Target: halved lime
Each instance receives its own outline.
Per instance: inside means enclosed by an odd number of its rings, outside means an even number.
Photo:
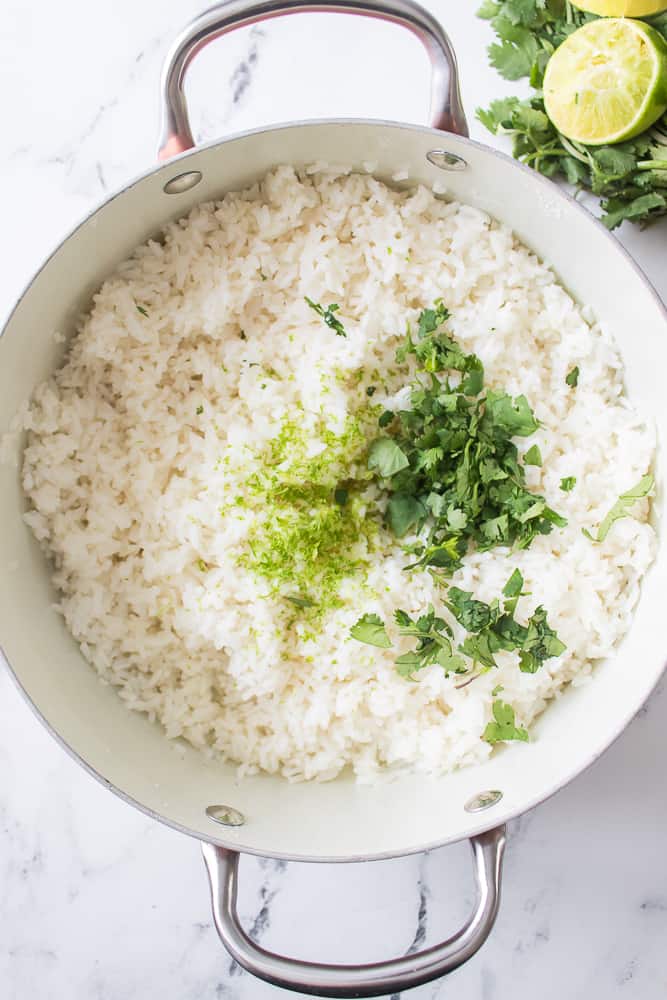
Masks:
[[[607,18],[589,22],[570,35],[554,52],[547,65],[544,81],[544,98],[547,113],[560,132],[569,138],[590,145],[599,145],[619,142],[636,136],[655,122],[667,109],[667,42],[656,30],[643,22],[629,19]]]
[[[667,0],[571,0],[573,6],[585,11],[597,14],[604,17],[629,17],[633,18],[650,16],[667,10]]]

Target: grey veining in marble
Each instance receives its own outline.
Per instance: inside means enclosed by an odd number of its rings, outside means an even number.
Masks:
[[[0,997],[4,1000],[259,1000],[289,995],[251,979],[230,961],[216,940],[198,845],[134,812],[86,776],[42,730],[3,671],[0,675]],[[414,991],[414,1000],[657,1000],[667,995],[667,890],[665,762],[667,758],[667,692],[663,686],[606,756],[560,794],[511,826],[502,909],[494,935],[477,958],[447,980]],[[41,259],[88,209],[155,160],[160,60],[176,30],[204,6],[195,0],[93,3],[5,0],[0,20],[2,119],[0,189],[4,242],[0,316],[6,313]],[[202,139],[280,120],[340,114],[426,121],[429,70],[417,43],[391,28],[362,20],[310,16],[283,20],[228,37],[198,58],[187,81],[195,134]],[[243,859],[239,910],[253,937],[267,946],[313,959],[366,962],[414,950],[452,932],[472,906],[472,875],[467,844],[419,857],[335,868]],[[489,27],[474,17],[475,3],[430,3],[450,30],[460,58],[467,110],[517,88],[499,80],[483,58]],[[667,226],[643,233],[626,229],[621,237],[667,299]],[[488,140],[480,124],[472,121],[474,136]]]

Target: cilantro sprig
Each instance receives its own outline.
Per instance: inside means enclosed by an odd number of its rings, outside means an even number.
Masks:
[[[561,655],[567,648],[548,623],[546,610],[541,606],[537,607],[524,626],[517,621],[514,616],[518,599],[523,593],[523,579],[519,570],[515,570],[503,589],[504,602],[496,598],[490,605],[474,599],[472,593],[450,586],[448,593],[447,607],[456,619],[469,633],[459,649],[475,663],[489,669],[498,666],[495,656],[498,651],[519,652],[519,669],[525,673],[536,673],[546,660]]]
[[[522,463],[513,438],[530,436],[540,427],[526,398],[490,389],[484,393],[484,368],[478,356],[465,353],[445,328],[450,314],[440,301],[419,314],[415,339],[410,332],[396,354],[399,365],[414,355],[419,368],[411,383],[410,408],[395,413],[386,410],[378,420],[385,432],[373,441],[368,451],[368,468],[378,476],[389,495],[386,521],[399,539],[412,530],[419,539],[406,549],[415,557],[409,567],[426,566],[451,575],[471,545],[483,551],[498,545],[529,546],[535,537],[566,525],[566,520],[526,487],[525,464],[541,464],[540,448],[532,445]]]
[[[614,523],[620,519],[630,516],[632,508],[638,501],[647,497],[652,493],[655,483],[652,474],[647,474],[632,488],[620,496],[613,506],[601,522],[595,535],[586,529],[582,529],[584,534],[594,542],[600,543],[604,541]]]
[[[467,634],[461,644],[454,649],[454,630],[446,620],[436,615],[432,605],[426,613],[415,619],[400,608],[394,613],[399,636],[417,639],[415,648],[398,656],[395,662],[398,673],[403,677],[413,679],[415,674],[431,665],[441,666],[447,675],[467,673],[481,667],[483,672],[498,667],[495,654],[501,651],[517,652],[520,672],[535,674],[547,660],[561,655],[567,648],[547,622],[547,613],[541,605],[537,607],[524,625],[516,620],[515,613],[519,598],[525,595],[523,590],[524,582],[521,572],[516,568],[503,588],[502,599],[496,598],[489,604],[474,598],[472,592],[449,586],[445,607]],[[350,630],[351,637],[361,642],[387,649],[394,646],[384,622],[377,614],[365,614]]]
[[[492,707],[493,721],[489,722],[482,736],[485,741],[494,744],[499,742],[514,741],[528,742],[529,735],[526,729],[516,725],[515,712],[512,706],[498,699],[494,701]]]
[[[603,221],[611,230],[626,219],[643,225],[667,214],[667,115],[638,137],[612,146],[591,147],[568,139],[559,133],[546,114],[541,88],[546,65],[551,54],[573,31],[597,16],[577,10],[566,0],[484,0],[478,16],[489,20],[499,40],[488,48],[491,63],[505,79],[514,80],[527,76],[535,92],[527,101],[512,97],[495,101],[486,109],[478,109],[478,118],[492,133],[512,136],[514,156],[548,177],[560,176],[572,184],[590,191],[602,199]],[[667,39],[667,13],[648,20]]]
[[[339,304],[333,303],[325,308],[321,304],[316,303],[307,296],[303,296],[309,307],[321,317],[329,328],[333,330],[339,336],[347,337],[347,332],[342,322],[334,314],[340,310]]]
[[[399,635],[414,637],[417,641],[415,649],[399,656],[396,661],[397,672],[403,677],[412,678],[415,673],[433,664],[441,666],[446,673],[463,673],[467,668],[463,658],[454,653],[451,640],[453,635],[451,627],[441,618],[436,617],[433,606],[429,606],[428,611],[415,620],[404,611],[399,609],[395,613],[395,621],[399,628]]]

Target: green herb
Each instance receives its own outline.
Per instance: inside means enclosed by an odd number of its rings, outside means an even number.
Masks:
[[[137,310],[145,317],[148,318],[149,314],[145,308],[139,305],[136,305]]]
[[[401,655],[396,660],[397,671],[402,677],[410,678],[419,671],[431,665],[436,664],[442,667],[446,674],[466,672],[466,662],[453,651],[451,640],[452,630],[443,619],[436,616],[433,607],[429,605],[428,612],[414,620],[404,610],[396,610],[395,619],[400,635],[417,638],[417,642],[414,650]]]
[[[576,387],[578,384],[580,370],[578,366],[574,366],[571,370],[567,375],[565,380],[568,386],[572,387]]]
[[[605,540],[612,526],[617,520],[630,516],[630,512],[635,503],[649,495],[654,488],[654,477],[647,473],[632,489],[621,495],[599,526],[595,537],[587,529],[583,529],[584,534],[593,541],[600,543]]]
[[[200,558],[197,563],[198,567],[201,572],[207,572],[209,568],[207,564],[204,560]]]
[[[433,606],[415,620],[401,608],[394,613],[400,635],[417,639],[415,648],[397,657],[396,668],[402,677],[411,678],[426,667],[437,664],[447,673],[463,674],[470,669],[465,657],[482,666],[483,672],[498,666],[494,655],[501,650],[519,653],[518,666],[522,672],[535,673],[546,660],[560,655],[567,648],[548,624],[546,612],[541,606],[537,607],[525,626],[516,621],[514,615],[519,597],[523,596],[524,581],[520,571],[515,568],[503,589],[503,602],[495,598],[490,604],[474,599],[472,593],[450,586],[446,606],[467,634],[455,652],[453,645],[454,631],[444,619],[436,615]],[[373,613],[362,617],[351,630],[350,635],[359,641],[389,649],[392,644],[382,619]]]
[[[525,454],[523,460],[525,465],[540,467],[542,466],[542,458],[540,450],[538,446],[534,443]]]
[[[409,567],[426,566],[451,574],[471,544],[482,551],[501,544],[527,547],[536,536],[568,523],[548,506],[544,498],[529,491],[525,484],[525,471],[512,438],[532,435],[539,425],[525,396],[513,397],[492,389],[483,394],[483,367],[476,355],[466,355],[444,327],[450,314],[439,299],[434,308],[421,311],[414,340],[410,332],[396,354],[399,365],[414,355],[420,367],[411,383],[410,408],[393,415],[389,410],[379,419],[382,426],[394,425],[393,434],[380,436],[370,445],[367,468],[376,473],[389,493],[387,521],[397,538],[413,529],[419,539],[406,550],[416,558]]]
[[[409,466],[407,457],[393,439],[388,437],[375,439],[370,448],[368,456],[368,469],[377,471],[382,478],[389,478]]]
[[[514,615],[519,598],[522,594],[524,581],[519,569],[515,569],[503,589],[503,596],[507,599],[501,604],[497,598],[489,604],[474,599],[472,594],[455,587],[449,587],[447,606],[457,620],[469,633],[459,648],[461,652],[488,669],[496,667],[495,654],[499,651],[518,652],[520,671],[534,674],[546,660],[560,655],[566,648],[555,632],[548,624],[546,611],[541,606],[537,607],[525,626],[516,621]]]
[[[517,567],[511,575],[503,589],[503,595],[511,598],[520,596],[522,594],[524,582],[523,577],[519,569]]]
[[[382,648],[390,648],[392,644],[389,638],[384,624],[379,616],[375,614],[364,614],[350,630],[350,636],[360,642]]]
[[[371,385],[366,388],[366,394],[368,397],[372,397],[375,393],[377,391],[377,387],[373,385]]]
[[[395,415],[392,411],[386,410],[381,414],[378,420],[378,424],[381,429],[383,429],[393,422]]]
[[[325,323],[329,328],[333,329],[336,335],[346,337],[347,333],[343,324],[334,314],[341,308],[337,303],[333,303],[325,308],[320,304],[316,303],[305,295],[305,301],[312,310],[322,317]]]
[[[492,744],[508,741],[518,741],[527,742],[529,738],[527,730],[516,725],[514,708],[500,700],[494,700],[492,707],[494,721],[488,723],[482,737],[486,741]]]
[[[569,476],[561,479],[560,486],[561,491],[565,492],[569,492],[573,489],[576,484],[577,480],[575,476]]]
[[[204,410],[203,404],[196,407],[196,415],[200,415],[203,414]]]
[[[286,599],[295,606],[301,609],[306,609],[314,606],[314,602],[310,599],[298,596],[290,596],[288,595]]]
[[[267,275],[263,272],[262,268],[261,267],[257,269],[257,271],[262,281],[267,281],[268,279]]]
[[[504,689],[503,685],[499,684],[493,688],[491,693],[492,697],[495,697],[504,690]]]
[[[527,101],[512,97],[494,101],[487,110],[478,110],[478,118],[492,133],[512,137],[514,156],[549,177],[561,176],[571,184],[590,190],[602,199],[603,221],[611,230],[626,219],[643,225],[667,214],[667,114],[655,125],[634,139],[611,146],[591,147],[569,140],[557,131],[546,114],[541,89],[544,72],[550,55],[572,32],[596,16],[576,9],[566,0],[485,0],[478,14],[490,21],[499,41],[489,47],[489,59],[501,75],[510,80],[527,77],[535,92]],[[667,39],[667,14],[650,19],[653,26]]]
[[[334,500],[338,505],[342,507],[346,505],[348,501],[349,497],[349,491],[342,487],[337,487],[334,492]]]

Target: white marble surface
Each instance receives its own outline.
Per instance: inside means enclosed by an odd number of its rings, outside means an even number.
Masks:
[[[277,997],[281,992],[251,979],[230,964],[212,929],[198,845],[135,812],[94,783],[42,730],[2,669],[0,676],[0,996],[5,1000],[223,1000]],[[459,1000],[651,1000],[667,993],[667,887],[665,766],[667,689],[661,690],[598,765],[511,829],[503,907],[493,937],[477,958],[447,980],[413,992],[415,999],[455,997]],[[175,30],[200,9],[200,0],[119,0],[104,5],[76,0],[4,0],[0,22],[1,52],[0,216],[3,222],[0,315],[5,313],[38,263],[82,214],[153,160],[157,128],[157,83],[161,59]],[[427,71],[417,43],[391,27],[322,16],[291,18],[225,40],[201,57],[193,70],[190,90],[199,136],[212,137],[259,124],[309,116],[364,115],[423,121],[427,102]],[[460,845],[419,858],[337,869],[246,860],[242,867],[241,910],[258,939],[272,947],[295,951],[304,957],[356,961],[379,959],[451,931],[471,901],[467,847]],[[489,28],[474,18],[475,1],[430,3],[448,26],[460,56],[468,111],[508,89],[487,66],[483,52]],[[667,226],[621,233],[622,237],[667,299]]]

